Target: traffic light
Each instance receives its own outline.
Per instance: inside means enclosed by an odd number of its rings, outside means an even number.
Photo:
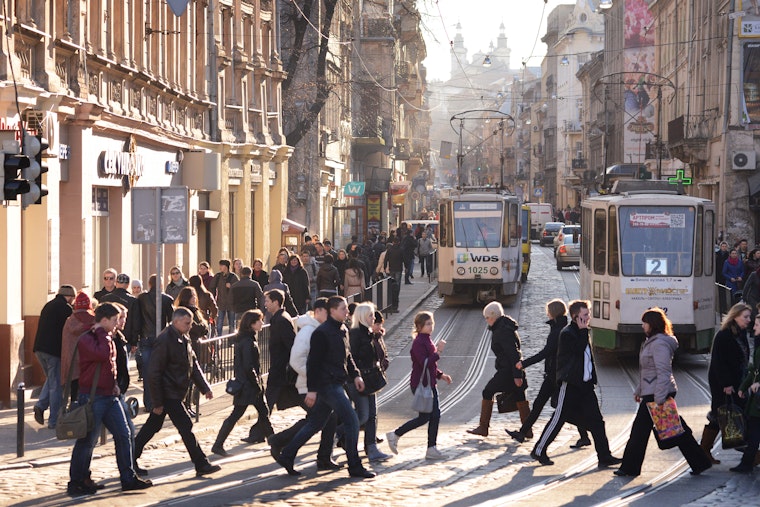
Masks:
[[[22,196],[22,206],[25,208],[32,204],[41,204],[44,196],[48,195],[48,190],[42,183],[42,174],[48,172],[48,168],[43,162],[43,153],[49,146],[45,139],[39,135],[35,136],[27,135],[24,138],[23,152],[29,159],[29,165],[22,172],[22,177],[28,182],[29,188],[28,192]]]
[[[29,183],[24,179],[19,179],[19,172],[29,167],[31,161],[28,156],[0,152],[0,159],[2,159],[3,169],[2,179],[3,195],[3,200],[16,200],[17,196],[29,192],[30,188]]]

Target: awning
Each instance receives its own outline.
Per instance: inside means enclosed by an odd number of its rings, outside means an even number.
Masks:
[[[749,192],[749,196],[756,196],[760,191],[760,172],[757,172],[748,178]]]
[[[306,226],[289,219],[283,218],[281,222],[281,227],[282,233],[291,234],[296,234],[305,233],[307,230]]]

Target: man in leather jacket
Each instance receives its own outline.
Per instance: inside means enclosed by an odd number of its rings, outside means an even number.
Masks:
[[[148,376],[153,407],[150,415],[135,439],[135,464],[148,441],[161,429],[167,413],[179,432],[194,465],[198,476],[213,473],[222,469],[217,465],[211,465],[199,445],[192,431],[193,424],[183,401],[192,381],[208,399],[213,399],[213,393],[203,374],[192,348],[188,334],[192,326],[193,320],[192,313],[187,308],[179,307],[174,311],[171,324],[157,337],[150,364]]]
[[[157,277],[154,273],[148,280],[149,291],[138,295],[142,326],[141,335],[139,342],[138,374],[143,377],[144,386],[143,397],[143,405],[148,412],[152,407],[149,389],[147,387],[149,381],[147,376],[149,364],[156,338],[156,293]],[[160,326],[163,330],[172,319],[173,305],[173,299],[162,291],[161,300]]]

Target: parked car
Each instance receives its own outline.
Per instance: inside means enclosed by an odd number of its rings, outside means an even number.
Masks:
[[[577,231],[578,234],[580,234],[580,225],[569,225],[565,224],[561,229],[558,234],[554,237],[553,241],[554,251],[556,255],[557,249],[563,242],[566,235],[573,235]]]
[[[578,229],[576,234],[569,233],[565,235],[555,254],[557,270],[562,270],[563,267],[572,266],[579,266],[580,262],[580,229]]]
[[[539,239],[541,246],[545,246],[549,244],[553,243],[554,239],[559,232],[565,224],[562,222],[547,222],[541,232]]]

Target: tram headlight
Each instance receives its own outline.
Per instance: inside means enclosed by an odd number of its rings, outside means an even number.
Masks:
[[[490,268],[490,274],[493,275],[497,275],[499,272],[498,268],[494,266]]]
[[[457,268],[457,274],[461,276],[463,276],[465,273],[465,269],[464,267],[461,267]]]

